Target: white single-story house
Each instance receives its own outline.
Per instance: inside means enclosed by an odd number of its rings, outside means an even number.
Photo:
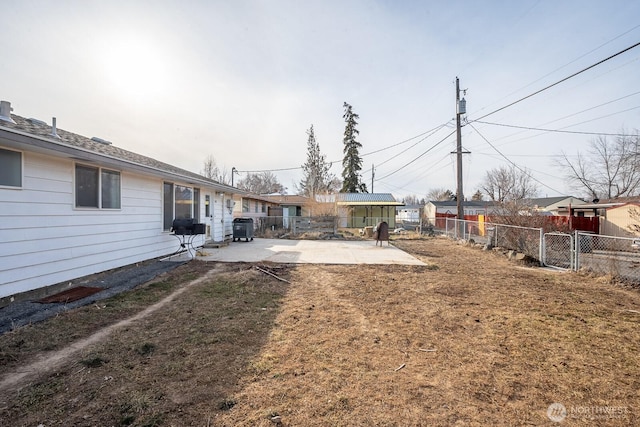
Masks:
[[[557,197],[535,198],[527,200],[527,205],[531,207],[535,212],[557,216],[569,216],[570,207],[575,207],[587,204],[584,200],[571,196],[559,196]]]
[[[268,210],[268,216],[282,217],[283,224],[284,228],[290,228],[290,218],[295,217],[309,217],[312,213],[311,205],[313,205],[313,200],[304,196],[296,195],[277,194],[275,195],[261,195],[261,197],[272,205]]]
[[[423,206],[419,205],[405,205],[407,206],[397,207],[396,210],[396,220],[399,222],[420,222],[420,218]]]
[[[281,207],[279,203],[273,201],[267,196],[258,195],[248,193],[250,194],[237,194],[234,198],[235,207],[234,205],[233,216],[235,218],[250,218],[257,219],[269,216],[282,216]]]
[[[282,217],[283,211],[279,203],[274,202],[264,196],[249,193],[247,194],[237,194],[234,198],[235,206],[233,212],[233,218],[252,218],[255,232],[266,230],[268,228],[282,228],[284,222]]]
[[[0,104],[0,300],[21,293],[46,287],[87,275],[143,261],[173,254],[180,249],[180,240],[170,232],[175,218],[192,218],[194,222],[204,224],[205,234],[194,237],[194,246],[202,245],[206,240],[221,241],[232,234],[233,195],[242,191],[202,176],[118,147],[100,138],[89,138],[59,129],[54,118],[51,125],[39,120],[25,118],[12,114],[11,104],[3,100]]]

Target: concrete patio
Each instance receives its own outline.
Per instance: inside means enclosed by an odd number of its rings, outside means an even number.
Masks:
[[[287,263],[340,264],[386,264],[409,265],[426,265],[425,263],[397,248],[384,242],[382,247],[376,245],[374,240],[362,241],[328,240],[301,240],[267,239],[256,238],[252,241],[247,242],[243,240],[218,248],[198,248],[196,259],[207,261],[234,262],[264,262]],[[184,253],[176,258],[188,260],[190,254]]]

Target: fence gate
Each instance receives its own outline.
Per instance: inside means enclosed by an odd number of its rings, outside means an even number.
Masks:
[[[543,265],[569,269],[573,267],[573,244],[574,240],[573,235],[562,233],[544,233],[544,246]]]

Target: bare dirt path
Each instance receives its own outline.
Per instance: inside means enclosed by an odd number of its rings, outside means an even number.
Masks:
[[[6,374],[0,378],[0,407],[5,407],[7,396],[14,394],[21,388],[33,380],[51,373],[69,361],[71,357],[86,349],[90,346],[107,340],[114,331],[125,328],[146,317],[169,304],[191,287],[209,279],[216,270],[211,270],[203,276],[188,283],[163,299],[131,317],[106,327],[87,337],[70,344],[66,347],[56,351],[40,353],[27,365],[21,366]]]

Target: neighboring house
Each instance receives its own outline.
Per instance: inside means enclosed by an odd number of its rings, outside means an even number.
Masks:
[[[206,234],[197,236],[193,244],[201,246],[206,240],[221,241],[232,232],[232,212],[230,203],[234,193],[242,192],[199,175],[117,147],[99,138],[89,138],[59,129],[40,121],[11,114],[10,103],[3,101],[0,105],[0,298],[53,285],[87,275],[175,253],[180,247],[180,242],[170,231],[174,218],[191,218],[206,225]]]
[[[620,237],[633,237],[640,236],[640,202],[631,202],[609,207],[605,211],[605,215],[600,217],[600,234],[604,235]]]
[[[311,215],[314,202],[312,199],[303,196],[293,195],[261,195],[260,197],[264,200],[279,207],[271,207],[268,211],[268,216],[283,217],[283,224],[285,228],[289,228],[289,218],[294,217],[307,217]]]
[[[437,216],[448,216],[457,215],[457,201],[453,200],[447,201],[430,201],[425,205],[423,214],[425,219],[428,224],[435,225]],[[464,201],[463,204],[464,215],[490,215],[498,210],[494,206],[494,202],[488,201]]]
[[[242,195],[236,195],[233,201],[234,205],[233,212],[233,218],[252,218],[255,231],[263,231],[268,227],[280,228],[284,225],[282,219],[268,218],[269,215],[282,217],[282,210],[279,204],[272,201],[262,196],[253,194],[246,194]]]
[[[420,218],[423,206],[419,205],[408,205],[396,208],[396,222],[413,222],[415,223],[420,222]]]
[[[535,212],[547,214],[555,216],[570,216],[569,212],[570,208],[586,204],[585,200],[570,196],[557,196],[559,197],[536,198],[528,200],[527,203]]]
[[[383,221],[387,222],[388,226],[392,229],[396,227],[396,208],[400,206],[404,206],[404,202],[397,202],[391,193],[336,193],[334,198],[340,220],[339,227],[348,228],[362,228],[368,226],[374,226]]]
[[[264,196],[249,194],[242,195],[238,194],[234,198],[233,218],[258,218],[265,217],[277,212],[280,207],[280,204],[272,201]]]

